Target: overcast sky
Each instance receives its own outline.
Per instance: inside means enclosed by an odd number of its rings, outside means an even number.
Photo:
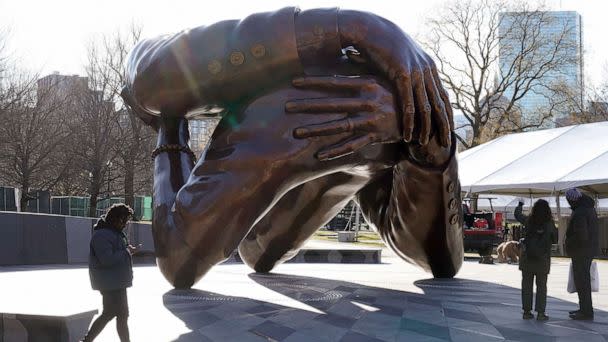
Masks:
[[[231,0],[216,1],[210,0],[183,1],[179,0],[97,0],[0,0],[0,27],[9,27],[11,31],[11,50],[29,69],[47,74],[56,71],[65,74],[82,74],[86,56],[86,44],[98,34],[113,32],[134,22],[143,26],[145,36],[152,36],[215,22],[225,19],[242,18],[251,13],[274,10],[287,6],[298,6],[302,9],[337,6],[344,8],[370,11],[389,19],[397,24],[405,31],[414,36],[424,34],[424,21],[448,0],[387,1],[375,0],[302,0],[298,2],[275,0],[241,1]],[[548,0],[549,7],[556,10],[576,10],[583,16],[585,57],[585,73],[594,83],[606,76],[604,71],[608,58],[608,46],[605,34],[607,30],[606,17],[608,2],[588,0]]]

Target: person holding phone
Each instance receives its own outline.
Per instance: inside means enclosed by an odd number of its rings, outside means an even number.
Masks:
[[[117,331],[121,342],[130,341],[129,332],[127,321],[129,313],[126,289],[132,286],[133,273],[132,266],[132,256],[141,245],[136,247],[129,244],[128,239],[124,231],[133,215],[133,210],[127,205],[120,203],[111,206],[105,215],[100,218],[94,228],[90,244],[89,265],[89,271],[92,288],[99,291],[102,295],[103,301],[103,312],[93,323],[82,341],[86,342],[93,341],[111,319],[116,317]]]

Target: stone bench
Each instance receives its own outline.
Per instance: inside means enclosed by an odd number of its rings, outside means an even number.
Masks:
[[[27,314],[21,313],[0,313],[2,319],[0,321],[0,341],[21,342],[73,342],[78,341],[84,337],[93,318],[98,313],[97,309],[83,312],[58,316],[50,315]]]
[[[339,231],[337,232],[338,242],[355,242],[356,240],[356,232],[352,231]]]

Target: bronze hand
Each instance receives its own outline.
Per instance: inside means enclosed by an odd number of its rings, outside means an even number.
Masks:
[[[437,128],[442,147],[450,147],[450,133],[452,129],[453,116],[446,91],[442,88],[435,64],[431,57],[422,50],[412,39],[393,23],[376,15],[354,11],[341,10],[338,19],[341,43],[343,47],[353,46],[361,55],[356,58],[365,60],[373,67],[377,68],[396,88],[399,101],[399,108],[402,113],[403,131],[403,136],[406,141],[418,140],[423,145],[427,143],[432,135],[433,122]],[[418,115],[419,127],[415,127],[415,116]]]
[[[307,126],[299,127],[294,130],[294,138],[305,138],[346,133],[352,133],[349,137],[339,143],[325,147],[317,153],[317,159],[322,160],[328,160],[338,158],[354,152],[368,145],[378,143],[392,143],[402,140],[400,125],[393,95],[373,77],[346,77],[334,76],[332,77],[308,77],[298,78],[293,81],[294,86],[301,88],[330,91],[345,95],[340,98],[306,99],[290,101],[286,103],[286,111],[293,113],[348,113],[345,118]]]

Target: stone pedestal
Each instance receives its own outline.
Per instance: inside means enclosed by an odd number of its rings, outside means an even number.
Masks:
[[[339,231],[338,234],[338,242],[355,242],[356,238],[356,233],[351,231]]]

